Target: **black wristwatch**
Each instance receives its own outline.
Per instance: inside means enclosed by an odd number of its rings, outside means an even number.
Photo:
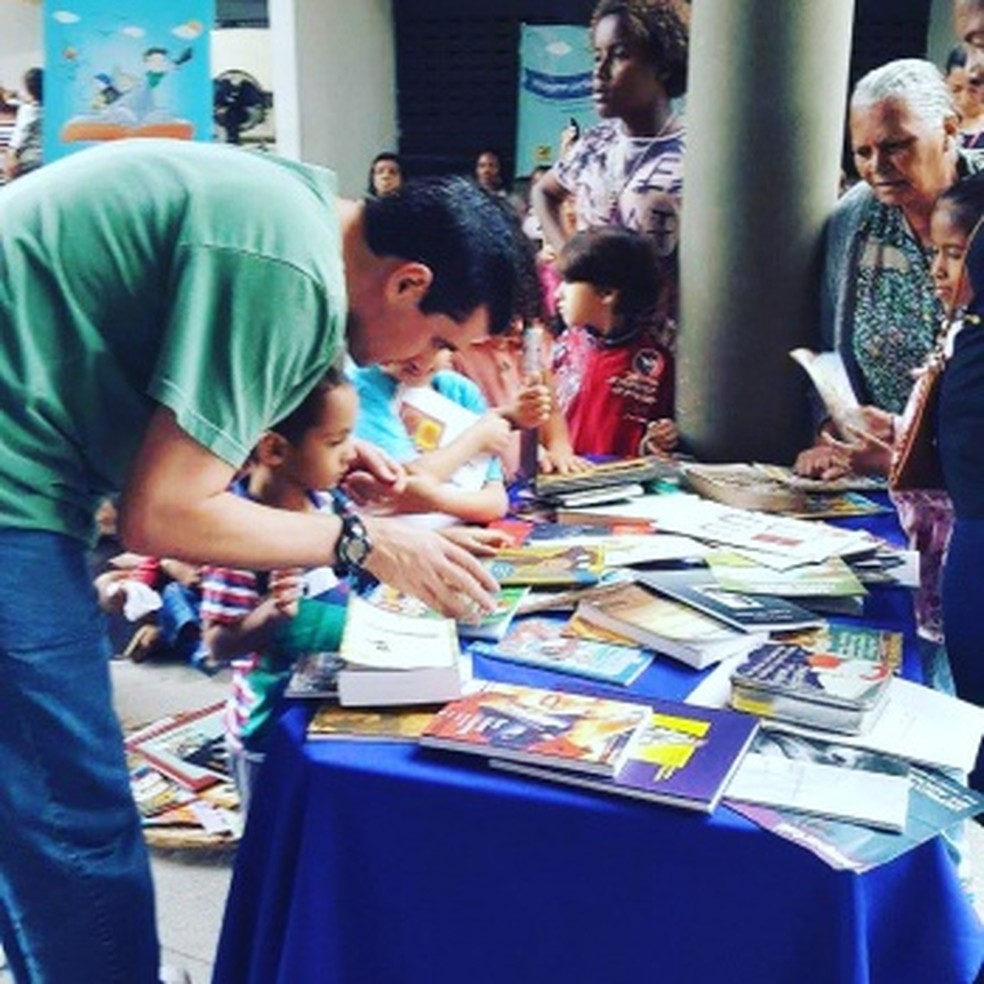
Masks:
[[[362,519],[352,507],[350,499],[337,492],[332,495],[334,510],[341,520],[342,524],[341,532],[335,548],[336,560],[335,567],[338,572],[344,575],[355,573],[361,570],[373,547],[371,538]]]

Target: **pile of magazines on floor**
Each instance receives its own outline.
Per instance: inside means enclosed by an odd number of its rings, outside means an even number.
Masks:
[[[149,842],[175,846],[214,846],[237,842],[241,834],[242,822],[237,794],[230,776],[225,748],[223,723],[224,703],[220,702],[200,709],[172,715],[152,723],[130,734],[125,741],[132,790]]]

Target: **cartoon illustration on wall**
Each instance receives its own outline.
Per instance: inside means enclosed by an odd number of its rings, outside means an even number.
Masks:
[[[129,137],[167,137],[181,139],[211,139],[211,90],[208,47],[213,0],[187,0],[171,3],[123,3],[115,0],[76,0],[72,6],[46,10],[46,46],[56,94],[47,108],[58,121],[49,131],[56,157],[90,143]]]

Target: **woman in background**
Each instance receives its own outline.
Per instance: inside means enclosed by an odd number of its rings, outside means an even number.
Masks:
[[[981,81],[967,72],[966,66],[967,56],[966,49],[960,44],[950,50],[945,66],[945,79],[960,116],[960,130],[959,134],[962,146],[977,149],[984,147],[984,101]]]
[[[370,197],[384,197],[398,192],[403,186],[403,173],[401,161],[397,154],[390,152],[380,152],[372,160],[369,172],[367,192]]]

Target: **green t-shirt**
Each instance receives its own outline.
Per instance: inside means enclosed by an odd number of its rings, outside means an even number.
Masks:
[[[156,404],[168,406],[190,437],[233,466],[241,465],[263,429],[292,412],[340,353],[347,305],[333,174],[324,170],[223,145],[134,139],[79,152],[7,187],[0,199],[0,526],[49,530],[88,539],[98,498],[121,487]]]

